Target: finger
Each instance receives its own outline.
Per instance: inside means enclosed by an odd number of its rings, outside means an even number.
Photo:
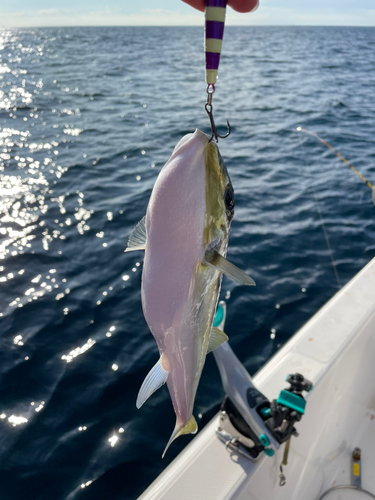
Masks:
[[[229,5],[236,11],[242,13],[249,12],[255,10],[258,6],[258,0],[228,0],[228,5]]]
[[[204,0],[182,0],[182,1],[195,8],[203,12],[205,8],[205,5]]]
[[[235,11],[243,13],[248,12],[255,10],[258,6],[258,0],[229,0],[228,3]],[[197,9],[203,12],[205,7],[204,0],[183,0],[184,2]]]

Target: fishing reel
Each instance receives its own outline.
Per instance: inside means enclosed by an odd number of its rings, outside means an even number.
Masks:
[[[296,373],[287,377],[286,381],[290,384],[289,388],[280,392],[278,399],[271,402],[269,411],[263,410],[266,418],[265,422],[275,436],[278,442],[281,444],[289,440],[292,435],[298,436],[298,433],[294,427],[295,423],[301,420],[304,413],[306,402],[302,394],[303,391],[309,392],[312,388],[312,383],[304,378],[302,374]]]
[[[303,396],[302,391],[311,391],[312,383],[304,378],[301,374],[296,373],[288,376],[286,380],[291,386],[281,391],[278,397],[271,402],[259,391],[252,385],[246,390],[247,408],[242,406],[241,410],[231,401],[230,397],[226,397],[221,406],[220,426],[216,431],[218,436],[226,445],[230,449],[252,460],[256,460],[262,452],[269,456],[273,456],[277,448],[293,436],[299,436],[294,426],[296,422],[300,421],[304,413],[306,402]]]
[[[216,431],[218,437],[231,451],[235,451],[252,460],[256,460],[262,452],[271,457],[279,447],[293,436],[299,436],[294,426],[296,422],[300,421],[305,411],[306,402],[303,393],[312,390],[312,383],[298,373],[288,375],[286,380],[289,384],[288,388],[282,390],[277,398],[270,402],[255,386],[250,375],[235,355],[227,341],[216,348],[213,352],[220,374],[226,397],[221,406],[220,424]],[[220,301],[213,325],[219,328],[224,328],[226,313],[226,302]]]

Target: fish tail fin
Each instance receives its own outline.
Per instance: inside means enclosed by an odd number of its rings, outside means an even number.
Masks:
[[[181,427],[177,420],[175,428],[169,440],[163,453],[162,458],[164,458],[166,452],[172,442],[178,437],[184,434],[188,434],[190,433],[194,434],[197,432],[198,428],[196,421],[193,415],[192,415],[189,421],[185,426]]]

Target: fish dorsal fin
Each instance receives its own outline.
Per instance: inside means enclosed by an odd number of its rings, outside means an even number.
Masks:
[[[213,326],[210,333],[208,346],[207,350],[207,354],[215,349],[220,345],[225,342],[228,341],[228,336],[221,330],[216,327]]]
[[[162,458],[164,458],[166,452],[172,442],[178,437],[184,434],[190,434],[188,433],[194,434],[197,432],[198,428],[196,421],[193,415],[192,415],[189,421],[183,428],[179,428],[177,422],[175,428],[169,440],[163,453]]]
[[[167,380],[169,372],[162,367],[161,358],[159,360],[150,371],[146,377],[139,391],[136,403],[138,410],[150,396],[164,384]]]
[[[223,273],[228,277],[237,282],[243,285],[251,286],[255,286],[255,281],[240,269],[218,253],[216,250],[211,250],[205,254],[205,262],[209,265],[215,268],[219,271]]]
[[[133,230],[129,237],[127,247],[125,251],[126,252],[138,250],[144,250],[146,246],[146,234],[145,215],[138,223]]]

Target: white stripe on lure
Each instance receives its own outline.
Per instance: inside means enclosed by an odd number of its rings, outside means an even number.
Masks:
[[[131,234],[126,251],[145,250],[141,293],[144,316],[158,346],[160,358],[145,379],[139,392],[136,404],[138,408],[166,381],[176,415],[176,425],[163,456],[173,440],[183,434],[196,433],[197,425],[192,412],[197,388],[207,354],[229,338],[224,333],[212,326],[220,290],[222,273],[244,285],[256,285],[253,280],[225,258],[227,249],[230,225],[234,212],[234,194],[232,185],[216,144],[197,129],[194,134],[189,134],[182,138],[158,176],[152,192],[145,217],[140,221]]]

